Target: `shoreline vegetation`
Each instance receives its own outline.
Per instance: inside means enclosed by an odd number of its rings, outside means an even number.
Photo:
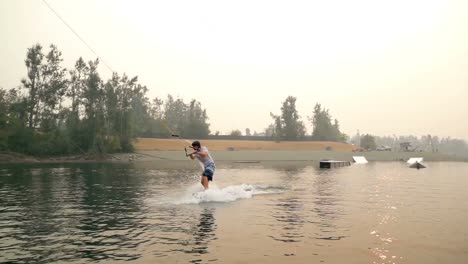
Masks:
[[[382,149],[405,150],[410,153],[396,152],[381,153],[365,152],[367,160],[400,160],[412,156],[427,156],[426,160],[453,160],[468,159],[468,145],[465,140],[427,134],[420,136],[378,136],[358,132],[353,137],[341,131],[340,122],[332,116],[331,111],[317,102],[310,113],[300,114],[296,107],[297,98],[291,95],[287,96],[276,113],[270,112],[270,123],[262,131],[253,131],[247,127],[244,134],[238,128],[224,134],[219,131],[211,131],[207,109],[196,99],[187,100],[168,94],[165,100],[158,97],[150,98],[147,93],[155,88],[140,84],[137,76],[132,77],[114,72],[110,78],[104,80],[99,73],[99,59],[86,62],[81,56],[72,68],[63,67],[62,52],[52,43],[47,51],[41,44],[35,44],[26,51],[25,63],[27,74],[17,87],[6,89],[0,86],[0,162],[84,162],[158,160],[170,160],[174,158],[171,153],[181,151],[177,155],[185,159],[183,148],[190,143],[182,138],[200,139],[216,155],[215,159],[236,160],[284,160],[351,159],[355,147],[348,142],[370,150]],[[313,104],[313,98],[303,98],[309,103]],[[441,153],[450,153],[457,156],[445,155]],[[306,121],[300,116],[307,116]]]
[[[365,156],[368,161],[405,161],[411,157],[423,157],[425,161],[468,161],[465,157],[450,155],[442,153],[420,152],[376,151],[370,151],[358,152],[356,146],[344,143],[321,141],[283,141],[279,142],[271,141],[225,140],[202,140],[202,144],[208,147],[218,162],[250,163],[272,161],[318,161],[324,159],[331,159],[351,161],[353,156]],[[177,139],[138,138],[135,142],[135,151],[131,153],[99,154],[89,154],[61,156],[29,156],[13,152],[0,151],[0,163],[79,163],[102,162],[157,162],[186,161],[184,147],[189,146],[188,142]]]

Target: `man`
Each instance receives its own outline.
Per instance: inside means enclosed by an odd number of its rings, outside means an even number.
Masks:
[[[213,176],[215,169],[215,164],[206,147],[201,145],[199,141],[194,141],[192,144],[191,148],[193,148],[194,152],[187,154],[192,160],[196,158],[203,164],[204,168],[204,170],[202,174],[201,183],[206,191],[209,187],[209,181],[213,181]]]

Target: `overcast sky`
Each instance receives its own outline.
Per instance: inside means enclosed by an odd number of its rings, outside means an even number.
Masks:
[[[186,1],[46,0],[50,5],[76,30],[114,71],[139,77],[140,82],[150,89],[149,96],[165,99],[168,93],[188,100],[195,98],[207,109],[212,132],[228,133],[234,129],[262,132],[272,121],[269,112],[279,114],[281,103],[288,95],[297,96],[297,107],[310,132],[312,127],[306,117],[312,114],[313,107],[317,101],[330,110],[331,114],[340,121],[342,131],[353,136],[357,131],[379,135],[421,135],[428,134],[468,139],[468,0],[399,0],[257,1]],[[96,57],[40,0],[0,0],[0,87],[8,88],[17,87],[26,73],[24,62],[27,48],[38,42],[46,47],[52,42],[64,53],[64,67],[71,68],[78,57],[83,56],[87,61]],[[111,72],[102,64],[100,70],[102,76],[108,78]]]

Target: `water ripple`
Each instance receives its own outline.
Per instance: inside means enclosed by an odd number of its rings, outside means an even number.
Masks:
[[[237,186],[247,183],[255,187],[258,194],[249,199],[223,203],[181,204],[167,203],[168,198],[182,194],[193,181],[198,181],[198,171],[170,169],[163,170],[138,168],[131,165],[56,165],[14,166],[0,170],[0,262],[25,263],[73,262],[78,263],[132,261],[155,263],[173,263],[246,262],[283,263],[289,261],[300,263],[313,262],[341,263],[354,258],[356,263],[415,263],[419,262],[432,263],[437,259],[442,263],[462,263],[468,256],[464,250],[468,233],[461,227],[468,214],[466,208],[468,181],[463,172],[468,171],[465,165],[458,165],[452,170],[442,165],[431,165],[431,170],[415,172],[397,163],[371,164],[367,166],[353,166],[346,169],[322,171],[314,168],[276,169],[257,167],[242,169],[219,169],[217,177],[224,186]]]

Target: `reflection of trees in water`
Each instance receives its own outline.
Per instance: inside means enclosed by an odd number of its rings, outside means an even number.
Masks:
[[[152,254],[156,257],[166,257],[176,255],[181,252],[187,254],[189,258],[196,258],[192,262],[201,262],[200,256],[209,253],[209,246],[210,242],[216,239],[216,228],[217,228],[215,215],[216,207],[203,207],[196,205],[188,205],[186,206],[174,206],[159,208],[164,210],[157,214],[159,224],[152,226],[151,232],[156,236],[152,238],[152,244],[156,245],[156,251]]]
[[[135,252],[134,247],[143,242],[141,236],[146,227],[142,222],[141,206],[139,196],[141,183],[135,182],[129,184],[132,179],[128,178],[128,171],[109,166],[96,164],[90,165],[81,164],[62,167],[56,165],[38,166],[31,168],[14,168],[10,170],[14,177],[10,177],[8,185],[11,199],[6,203],[1,204],[11,208],[10,214],[13,218],[1,216],[11,227],[11,232],[6,234],[9,240],[14,241],[15,246],[9,248],[6,253],[16,261],[26,262],[44,260],[44,262],[74,260],[82,258],[94,260],[107,259],[131,260],[139,257]]]
[[[282,165],[280,169],[279,170],[283,171],[288,178],[289,176],[289,180],[297,180],[299,175],[304,172],[306,168],[305,166],[299,167],[296,165]]]
[[[194,253],[198,255],[209,253],[208,248],[210,241],[217,239],[215,231],[217,226],[216,225],[216,220],[214,216],[215,208],[204,208],[201,212],[197,225],[192,228],[191,233],[193,235],[193,239],[190,244],[193,247],[189,250],[186,250],[185,253],[190,253],[190,254]],[[197,262],[196,260],[191,262]]]
[[[63,206],[56,201],[61,198],[57,195],[64,186],[64,180],[58,181],[54,181],[54,173],[60,173],[64,168],[57,168],[53,169],[46,165],[40,165],[32,167],[25,165],[17,165],[8,168],[9,177],[1,177],[2,185],[5,184],[4,194],[2,194],[2,200],[0,204],[2,208],[0,217],[2,220],[2,232],[0,232],[0,251],[9,258],[10,261],[29,262],[34,262],[40,259],[44,256],[52,255],[54,251],[53,245],[50,241],[63,229],[63,221],[58,217],[57,209]],[[14,243],[8,247],[4,248],[2,242]],[[37,247],[43,247],[42,251]]]
[[[274,210],[273,217],[279,222],[282,229],[278,234],[278,236],[269,236],[275,240],[285,242],[300,242],[303,237],[302,228],[304,224],[304,220],[302,215],[303,209],[303,202],[299,199],[295,197],[289,197],[284,199],[280,199],[279,201],[275,206],[280,210]]]
[[[81,244],[83,247],[79,252],[81,258],[87,258],[96,260],[100,259],[131,260],[139,258],[141,255],[135,252],[135,248],[139,245],[145,242],[144,235],[150,225],[144,222],[145,219],[141,196],[145,192],[141,189],[145,188],[139,177],[131,177],[134,171],[123,168],[103,165],[96,167],[92,166],[83,168],[83,173],[85,181],[85,188],[82,200],[82,210],[84,210],[84,214],[77,227],[80,231],[82,238]]]
[[[346,237],[341,235],[334,235],[338,229],[334,222],[338,220],[344,213],[344,208],[339,204],[342,200],[340,197],[338,183],[336,179],[337,175],[331,170],[327,170],[319,169],[313,183],[313,202],[315,206],[312,210],[318,216],[318,221],[311,221],[317,224],[321,232],[317,235],[316,239],[337,240]]]
[[[304,208],[303,201],[300,196],[297,195],[282,199],[275,203],[275,207],[272,217],[279,222],[282,229],[277,236],[269,236],[275,240],[285,242],[300,242],[303,237],[302,229],[304,224],[303,211]],[[300,180],[300,175],[304,170],[306,168],[299,168],[292,166],[283,167],[283,169],[287,178],[285,184],[290,185]]]

